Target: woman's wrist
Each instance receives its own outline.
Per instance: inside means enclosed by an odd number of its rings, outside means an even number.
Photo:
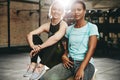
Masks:
[[[63,54],[62,58],[64,58],[68,57],[66,53],[64,54]]]
[[[34,44],[33,44],[29,46],[32,48],[34,48]]]
[[[39,49],[41,50],[42,49],[41,45],[38,45]]]

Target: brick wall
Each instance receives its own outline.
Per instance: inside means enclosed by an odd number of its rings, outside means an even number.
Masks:
[[[7,24],[8,26],[7,21],[7,6],[0,6],[0,46],[7,46],[7,42],[8,38],[7,35],[8,37],[7,31],[8,29]]]
[[[10,6],[10,42],[11,46],[22,46],[27,45],[26,39],[26,35],[31,31],[39,27],[39,18],[39,13],[35,11],[31,11],[32,12],[34,13],[30,15],[30,11],[26,11],[23,10],[37,10],[39,9],[39,5],[37,4],[28,3],[18,2],[11,1]],[[7,29],[8,31],[7,18],[7,6],[0,6],[0,47],[7,47],[8,43],[8,33]],[[46,11],[42,10],[40,11],[42,11],[41,15],[43,16],[40,17],[41,19],[41,24],[45,23],[46,20],[47,22],[47,15]],[[41,35],[43,35],[43,39],[47,37],[44,37],[47,35],[43,34]],[[17,11],[20,10],[20,11],[17,15]]]

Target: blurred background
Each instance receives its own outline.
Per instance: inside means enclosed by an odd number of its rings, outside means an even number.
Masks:
[[[0,80],[26,80],[21,76],[26,69],[25,67],[28,62],[29,64],[29,54],[28,54],[30,50],[29,46],[26,40],[26,35],[31,31],[37,28],[42,24],[47,22],[50,20],[48,16],[49,7],[54,0],[0,0],[0,65],[1,63],[0,70]],[[98,27],[98,31],[99,29],[100,36],[96,50],[94,54],[95,60],[95,64],[98,70],[98,80],[120,80],[120,76],[119,78],[120,72],[120,0],[82,0],[86,2],[87,10],[85,18],[86,20],[96,24]],[[74,21],[71,15],[70,10],[70,4],[75,0],[61,0],[66,8],[66,14],[64,18],[65,21],[70,25],[74,23]],[[48,35],[45,33],[41,33],[43,34],[39,35],[42,39],[44,41],[46,40]],[[19,75],[15,77],[16,73]]]

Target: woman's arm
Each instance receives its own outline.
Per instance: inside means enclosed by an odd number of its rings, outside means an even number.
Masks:
[[[97,43],[97,37],[98,36],[94,35],[90,37],[88,47],[88,52],[87,52],[85,57],[82,63],[82,68],[85,69],[85,68],[89,62],[95,50]]]
[[[88,50],[84,59],[78,70],[76,74],[75,79],[76,80],[79,78],[79,79],[82,78],[83,80],[84,74],[84,70],[88,64],[95,50],[97,43],[97,36],[95,35],[91,36],[90,35],[88,46]]]
[[[50,37],[41,45],[40,44],[41,49],[52,45],[59,41],[65,34],[66,29],[67,27],[67,23],[63,21],[60,23],[60,28],[54,35]]]
[[[33,48],[35,47],[35,46],[33,42],[33,35],[37,35],[41,34],[41,33],[46,31],[49,30],[49,23],[47,23],[40,26],[40,27],[32,31],[27,35],[27,39],[28,43],[32,49]]]
[[[30,56],[34,56],[36,54],[42,49],[44,48],[52,45],[59,41],[65,34],[66,29],[67,25],[67,23],[63,21],[62,21],[60,25],[60,29],[52,36],[47,39],[43,44],[39,45],[36,47],[35,48],[35,49],[31,51]]]

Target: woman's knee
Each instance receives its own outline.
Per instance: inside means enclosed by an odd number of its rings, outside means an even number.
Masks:
[[[91,80],[93,76],[95,69],[93,64],[89,63],[85,70],[84,80]]]

